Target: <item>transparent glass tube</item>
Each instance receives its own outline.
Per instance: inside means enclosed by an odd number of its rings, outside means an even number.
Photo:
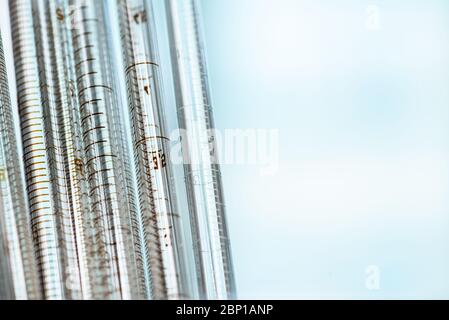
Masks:
[[[145,298],[145,287],[140,280],[144,272],[139,263],[142,259],[139,247],[141,242],[137,207],[130,173],[128,152],[124,140],[123,121],[117,103],[109,53],[103,1],[35,0],[10,1],[20,115],[30,211],[40,274],[44,289],[44,297],[48,299],[136,299]]]
[[[62,299],[66,297],[64,288],[65,278],[63,272],[57,222],[57,205],[55,201],[53,188],[51,184],[50,169],[51,157],[48,147],[51,142],[47,140],[47,132],[44,117],[45,112],[42,102],[39,66],[39,60],[37,55],[35,30],[31,0],[11,0],[9,3],[13,40],[19,112],[21,126],[23,154],[25,165],[25,173],[30,211],[31,223],[41,279],[45,299]]]
[[[169,140],[166,130],[157,44],[157,38],[154,21],[153,7],[149,1],[141,0],[117,0],[116,4],[120,25],[121,42],[128,93],[128,100],[139,192],[139,200],[144,230],[147,237],[144,244],[148,251],[148,256],[151,272],[152,293],[153,299],[184,299],[191,298],[191,291],[188,279],[187,252],[184,242],[183,229],[178,211],[173,183],[173,179],[169,153]]]
[[[216,143],[212,130],[214,125],[205,58],[202,33],[199,14],[199,0],[166,0],[166,7],[174,78],[179,122],[180,128],[184,130],[182,150],[185,161],[185,173],[193,236],[193,241],[195,245],[198,282],[201,298],[210,299],[227,299],[235,297],[235,284],[225,212],[220,169],[215,157]]]
[[[110,289],[101,294],[106,298],[140,299],[145,297],[145,289],[140,280],[144,272],[139,262],[143,259],[139,256],[140,233],[137,227],[138,219],[130,179],[127,175],[129,171],[122,124],[123,120],[119,110],[111,65],[109,42],[107,36],[104,5],[103,1],[91,1],[69,0],[77,90],[81,120],[82,137],[84,145],[85,163],[93,212],[97,219],[98,240],[102,245],[106,259],[101,262],[104,268],[109,270],[109,276],[96,281],[104,281],[103,286]]]
[[[99,226],[98,219],[93,208],[94,203],[89,193],[88,173],[86,167],[85,144],[83,140],[82,123],[78,93],[78,85],[74,59],[75,55],[72,40],[72,23],[71,18],[72,10],[68,0],[48,0],[34,2],[34,9],[37,29],[39,36],[37,40],[37,46],[41,62],[40,67],[41,81],[44,85],[40,92],[51,98],[44,99],[44,103],[49,111],[54,110],[55,116],[47,118],[53,119],[54,124],[50,129],[53,140],[58,143],[60,154],[58,163],[61,183],[57,184],[54,189],[59,192],[61,199],[68,199],[62,203],[66,206],[61,208],[61,216],[65,216],[67,223],[62,223],[61,226],[68,226],[63,233],[65,246],[63,252],[68,262],[66,271],[68,292],[65,298],[78,299],[100,299],[112,297],[111,291],[111,270],[105,267],[108,258],[104,244],[106,239],[105,230]],[[67,246],[74,242],[76,246]]]
[[[14,126],[12,107],[10,101],[1,33],[0,36],[0,238],[0,274],[1,287],[0,291],[5,290],[1,295],[5,298],[26,299],[41,299],[41,289],[37,269],[37,263],[34,250],[30,225],[29,213],[22,176],[23,172],[19,164],[21,160],[18,153],[18,146]]]
[[[0,300],[15,300],[15,293],[13,279],[13,272],[11,268],[12,264],[9,257],[7,229],[7,223],[5,220],[5,211],[3,203],[6,200],[3,194],[3,186],[0,190],[0,255],[3,257],[0,261]],[[22,282],[22,287],[24,287],[24,281],[20,281]],[[4,159],[0,159],[1,162]]]
[[[71,266],[70,275],[70,287],[72,291],[71,298],[81,298],[86,299],[103,298],[105,292],[109,292],[110,288],[101,281],[97,280],[107,278],[109,274],[107,269],[102,264],[105,259],[104,248],[98,238],[103,238],[102,230],[96,229],[96,217],[93,213],[84,161],[85,157],[80,118],[74,57],[72,41],[72,31],[70,19],[70,9],[67,0],[47,0],[40,3],[39,15],[48,20],[43,36],[45,38],[45,31],[51,35],[51,49],[46,49],[53,54],[49,64],[53,69],[50,75],[54,80],[55,101],[58,118],[58,126],[55,131],[60,133],[58,135],[62,149],[64,174],[67,186],[65,192],[68,199],[68,211],[64,212],[72,219],[73,235],[76,242],[75,248],[78,266]],[[40,55],[45,56],[45,52]],[[60,193],[63,188],[59,188]]]
[[[70,143],[67,139],[71,128],[67,127],[69,121],[69,111],[62,102],[66,96],[65,91],[67,87],[64,81],[64,72],[62,60],[63,50],[58,35],[57,18],[52,1],[33,0],[33,12],[36,46],[38,62],[42,110],[43,110],[44,129],[49,169],[48,173],[51,183],[51,192],[53,199],[53,206],[59,245],[59,255],[63,284],[64,299],[81,299],[81,288],[75,231],[73,220],[73,207],[71,203],[69,171],[66,160],[70,152]]]
[[[70,282],[71,298],[77,298],[92,299],[92,280],[95,270],[89,262],[89,252],[97,248],[95,241],[89,241],[88,235],[95,231],[92,225],[91,204],[87,192],[88,188],[85,173],[82,162],[84,155],[82,147],[80,119],[77,111],[78,103],[76,95],[76,85],[71,40],[70,26],[67,20],[68,12],[68,0],[47,0],[40,3],[36,14],[43,20],[42,25],[47,27],[42,30],[44,39],[48,36],[44,33],[49,33],[51,38],[48,45],[51,47],[47,49],[51,54],[49,64],[52,70],[49,76],[53,78],[54,101],[57,118],[57,127],[56,131],[60,146],[61,160],[61,166],[64,171],[62,177],[65,183],[65,188],[59,190],[60,192],[64,190],[68,201],[67,206],[66,218],[71,220],[71,229],[67,233],[75,244],[74,248],[69,246],[71,263],[68,272]],[[97,275],[102,276],[101,270]],[[45,56],[45,52],[40,55]]]

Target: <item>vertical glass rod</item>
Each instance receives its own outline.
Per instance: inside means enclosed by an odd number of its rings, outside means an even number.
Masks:
[[[176,95],[179,124],[180,128],[184,130],[182,150],[185,162],[185,172],[189,205],[193,231],[193,240],[195,247],[198,282],[201,298],[208,299],[231,299],[235,297],[235,284],[227,225],[226,220],[220,169],[215,157],[216,143],[212,132],[214,125],[205,58],[201,25],[199,1],[195,0],[166,0],[166,8]]]
[[[9,299],[41,299],[41,288],[37,270],[37,265],[31,232],[29,211],[23,184],[21,162],[19,156],[9,92],[7,81],[6,64],[3,50],[2,37],[0,32],[0,261],[0,280],[2,284],[0,288],[0,298]]]
[[[177,209],[169,151],[169,140],[166,129],[159,62],[153,8],[150,1],[140,0],[117,0],[117,7],[120,24],[121,41],[128,93],[128,99],[138,183],[139,187],[139,200],[141,208],[142,219],[147,237],[145,244],[148,250],[151,269],[153,298],[158,299],[164,298],[173,299],[185,299],[191,297],[188,280],[187,256],[180,216]]]

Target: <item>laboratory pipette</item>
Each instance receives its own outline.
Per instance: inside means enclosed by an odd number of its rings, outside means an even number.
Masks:
[[[13,118],[13,112],[10,99],[7,80],[6,65],[4,56],[2,38],[0,33],[0,239],[0,274],[0,297],[11,299],[41,299],[41,289],[37,269],[37,263],[31,233],[29,213],[22,178],[22,168],[19,156]]]
[[[186,159],[185,172],[188,198],[196,257],[197,272],[201,298],[208,299],[231,299],[235,297],[236,291],[225,212],[220,169],[215,160],[212,152],[216,147],[214,136],[211,132],[214,126],[201,27],[199,1],[195,0],[166,0],[166,6],[169,35],[179,123],[180,128],[185,130],[185,134],[182,152]]]
[[[39,28],[42,39],[48,40],[43,44],[47,44],[46,50],[41,50],[40,56],[49,59],[46,64],[49,71],[45,83],[53,83],[53,102],[58,118],[54,117],[57,126],[52,126],[52,132],[58,139],[62,160],[58,163],[63,164],[61,169],[65,171],[61,178],[66,180],[66,187],[59,185],[55,187],[62,195],[68,199],[68,207],[62,210],[62,214],[73,220],[72,229],[74,234],[70,234],[70,228],[66,233],[76,240],[75,248],[66,246],[65,250],[72,255],[76,249],[77,265],[71,264],[68,269],[67,284],[70,293],[66,298],[71,298],[98,299],[108,298],[111,291],[108,281],[110,277],[110,271],[105,266],[108,257],[104,247],[105,231],[98,225],[98,218],[92,208],[93,204],[89,194],[84,149],[85,145],[82,138],[81,118],[79,110],[78,89],[72,40],[72,26],[70,16],[72,12],[67,0],[45,0],[35,4],[34,10],[36,18],[44,28]],[[50,91],[44,88],[42,92]],[[45,66],[40,68],[45,71]]]
[[[14,288],[13,278],[12,263],[9,254],[9,242],[7,234],[7,230],[6,213],[3,202],[8,201],[3,194],[3,185],[0,189],[0,253],[1,257],[3,257],[0,261],[0,300],[14,300],[16,296]],[[0,170],[0,180],[4,179],[4,173],[2,167]],[[1,153],[0,155],[0,165],[4,164]],[[24,281],[21,281],[22,289],[24,286]]]
[[[3,203],[4,199],[2,188],[0,188],[0,255],[5,258],[0,259],[0,300],[15,300],[15,293],[13,279],[13,273],[11,269],[12,265],[9,257],[8,248],[8,240],[6,226],[5,215],[5,211]],[[0,179],[2,178],[0,175]]]
[[[45,299],[65,299],[64,276],[61,255],[60,236],[58,232],[59,228],[57,224],[57,199],[54,199],[54,188],[51,184],[50,172],[51,156],[49,149],[51,141],[47,141],[48,129],[44,119],[45,110],[42,103],[40,71],[38,65],[39,61],[36,46],[36,37],[31,0],[11,0],[9,3],[13,40],[19,113],[21,126],[23,154],[25,166],[25,173],[32,228],[38,263]]]
[[[128,179],[123,175],[129,170],[123,168],[124,150],[121,146],[121,123],[116,113],[109,68],[102,24],[101,5],[91,1],[63,2],[35,1],[11,1],[11,17],[13,29],[20,111],[27,181],[34,233],[45,297],[49,299],[106,298],[140,298],[136,265],[134,235],[131,229],[133,211],[127,186]]]
[[[72,237],[75,241],[75,248],[68,248],[75,251],[77,260],[71,259],[79,265],[70,264],[68,288],[72,290],[71,298],[93,299],[93,280],[95,276],[103,276],[102,270],[96,270],[90,258],[100,260],[98,246],[91,235],[95,232],[93,221],[94,217],[91,213],[91,203],[87,193],[88,187],[82,159],[84,159],[83,146],[81,139],[81,129],[76,92],[76,79],[73,60],[73,48],[71,44],[71,30],[69,20],[64,18],[68,15],[68,0],[47,0],[38,6],[37,15],[46,20],[47,29],[43,31],[43,39],[47,38],[45,31],[51,34],[50,40],[52,57],[50,62],[55,92],[55,108],[58,115],[58,126],[57,130],[60,141],[66,187],[65,189],[68,202],[69,217],[72,221],[73,233]]]
[[[169,151],[169,139],[167,135],[159,63],[156,32],[152,2],[143,0],[117,0],[116,4],[120,23],[121,42],[128,93],[128,99],[138,183],[139,189],[139,202],[146,235],[145,243],[148,251],[152,281],[152,295],[154,299],[187,299],[192,297],[189,281],[189,275],[187,263],[187,256],[188,252],[184,242],[183,228],[177,208]]]
[[[144,272],[138,268],[141,258],[137,256],[139,252],[136,248],[139,244],[139,233],[134,226],[138,224],[135,209],[130,207],[134,200],[128,201],[132,193],[129,189],[125,156],[126,149],[123,145],[123,131],[112,74],[105,20],[105,12],[102,1],[88,1],[72,0],[68,2],[71,7],[70,17],[73,30],[72,35],[81,119],[81,124],[86,160],[86,167],[89,185],[89,193],[93,202],[93,210],[98,218],[98,228],[104,230],[106,237],[103,241],[107,258],[104,262],[104,267],[111,270],[110,276],[103,279],[109,283],[110,291],[103,294],[109,298],[138,299],[145,297],[145,291],[141,284],[140,278]]]
[[[51,1],[33,0],[33,12],[36,40],[36,46],[39,70],[40,90],[41,94],[46,146],[49,163],[49,176],[51,183],[56,225],[59,243],[59,255],[61,271],[63,279],[63,291],[65,299],[81,299],[81,286],[79,273],[75,231],[73,221],[73,215],[71,203],[69,172],[66,161],[69,151],[67,141],[68,136],[69,110],[61,103],[65,93],[66,88],[62,58],[63,53],[57,27],[58,22],[56,12],[51,10],[54,6]]]
[[[110,20],[106,11],[113,1],[59,0],[9,0],[18,95],[18,106],[22,140],[25,186],[21,186],[22,180],[20,166],[12,166],[18,159],[8,101],[4,99],[7,86],[2,84],[0,128],[2,133],[0,147],[1,248],[10,258],[2,261],[0,272],[6,289],[0,292],[5,297],[45,298],[50,299],[178,299],[195,297],[189,280],[188,252],[184,240],[184,229],[178,212],[169,153],[170,141],[167,137],[153,8],[149,0],[117,0],[113,2],[118,15],[131,131],[126,131],[117,78]],[[166,5],[180,127],[187,132],[183,146],[183,153],[188,159],[184,167],[185,172],[198,284],[201,298],[222,299],[235,297],[235,287],[219,166],[211,152],[215,145],[214,135],[209,132],[214,128],[200,26],[198,0],[167,0]],[[129,159],[130,152],[134,158],[134,165]]]

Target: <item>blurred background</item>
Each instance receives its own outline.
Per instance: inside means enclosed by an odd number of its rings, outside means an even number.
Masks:
[[[279,130],[278,170],[270,174],[262,174],[259,165],[223,165],[222,170],[239,299],[317,298],[352,299],[409,298],[449,298],[449,2],[445,0],[337,0],[201,0],[216,124],[219,129],[275,129]],[[155,0],[167,105],[172,130],[177,126],[162,0]],[[14,101],[14,80],[6,0],[0,0],[0,23],[9,65],[10,85]]]

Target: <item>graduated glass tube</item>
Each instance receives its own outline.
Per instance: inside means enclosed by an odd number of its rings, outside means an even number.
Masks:
[[[102,244],[105,259],[101,261],[102,267],[109,271],[109,276],[97,280],[103,281],[102,287],[110,288],[103,293],[103,298],[141,299],[146,297],[146,292],[141,280],[144,271],[139,263],[142,259],[139,251],[134,249],[140,245],[140,232],[136,227],[138,223],[137,211],[133,206],[131,187],[129,183],[126,153],[123,138],[122,118],[119,112],[112,74],[105,19],[105,12],[102,1],[89,1],[69,0],[72,32],[77,90],[81,119],[81,128],[86,158],[85,162],[93,211],[97,218],[98,242]]]
[[[43,39],[50,37],[47,50],[51,53],[43,52],[39,55],[51,60],[47,62],[51,68],[50,78],[52,78],[57,125],[53,134],[57,134],[60,146],[61,162],[63,173],[62,178],[65,184],[65,188],[59,188],[60,192],[64,191],[67,199],[67,211],[64,215],[71,220],[72,232],[68,230],[69,240],[73,240],[76,245],[69,248],[72,263],[69,270],[71,298],[79,298],[89,299],[93,298],[92,291],[93,272],[88,254],[97,248],[94,241],[89,241],[92,237],[88,238],[94,231],[92,224],[92,217],[89,198],[87,192],[87,182],[82,162],[84,156],[82,148],[80,122],[78,111],[78,102],[76,96],[76,90],[70,28],[64,16],[68,16],[67,0],[47,0],[37,4],[36,13],[41,21],[41,30]],[[99,259],[94,253],[93,257]]]
[[[33,12],[36,40],[36,46],[39,69],[40,90],[41,94],[46,144],[49,168],[49,174],[55,214],[56,228],[59,244],[59,255],[63,284],[64,299],[78,299],[82,298],[75,230],[73,219],[73,209],[71,201],[70,169],[67,157],[72,154],[71,145],[71,132],[69,110],[63,103],[67,95],[66,92],[67,86],[65,82],[64,66],[62,62],[63,50],[57,28],[58,22],[57,15],[52,1],[33,0]]]
[[[140,243],[138,232],[134,232],[136,210],[133,206],[126,165],[127,155],[124,151],[121,121],[117,113],[104,30],[101,3],[89,1],[72,2],[62,1],[25,1],[11,1],[11,15],[14,44],[26,173],[33,227],[45,297],[49,299],[93,298],[141,298],[144,288],[138,285],[138,272],[135,246]]]
[[[11,300],[15,299],[15,293],[13,279],[12,264],[9,253],[9,238],[8,233],[12,233],[8,229],[12,229],[14,235],[15,227],[6,221],[12,219],[9,217],[14,211],[11,199],[8,195],[10,193],[8,183],[6,177],[7,173],[6,166],[7,162],[4,147],[8,142],[4,141],[10,133],[10,129],[6,129],[13,123],[6,124],[3,115],[12,113],[9,97],[9,93],[7,81],[6,67],[4,57],[1,30],[0,31],[0,118],[0,205],[0,256],[4,258],[0,260],[0,300]],[[19,280],[22,288],[25,288],[23,275]],[[12,254],[17,254],[21,255],[20,251]],[[17,250],[17,244],[13,248]],[[19,265],[22,263],[19,259]]]
[[[0,36],[0,238],[0,288],[0,297],[12,299],[41,299],[41,289],[37,269],[37,265],[31,233],[29,213],[25,191],[22,180],[22,173],[14,125],[12,107],[10,101],[1,33]]]
[[[153,10],[150,1],[140,0],[116,0],[120,26],[121,42],[128,93],[128,99],[138,183],[140,207],[146,235],[145,246],[147,247],[151,271],[152,289],[152,298],[157,299],[186,299],[191,298],[191,293],[187,263],[187,255],[181,221],[177,208],[169,151],[169,139],[167,135],[160,75],[156,33]]]
[[[45,142],[40,144],[45,150],[45,157],[32,164],[40,167],[30,167],[29,172],[41,176],[48,175],[49,183],[36,189],[48,191],[54,214],[54,226],[46,226],[47,232],[55,235],[52,245],[57,244],[56,256],[52,258],[52,265],[44,267],[41,261],[41,273],[45,289],[45,299],[79,299],[88,296],[89,288],[85,281],[81,286],[80,269],[84,279],[89,275],[85,270],[85,244],[83,236],[86,230],[80,221],[88,220],[88,212],[85,189],[82,185],[83,180],[81,167],[78,160],[83,157],[78,154],[77,139],[80,135],[76,130],[77,121],[74,115],[70,96],[73,96],[72,82],[67,74],[70,69],[67,65],[68,45],[65,30],[59,23],[61,12],[56,9],[56,1],[40,1],[24,2],[17,7],[14,16],[23,18],[32,13],[32,17],[27,18],[35,33],[27,39],[29,28],[20,28],[20,23],[16,21],[19,29],[13,31],[15,38],[19,35],[28,40],[16,43],[16,52],[28,52],[33,54],[26,59],[16,56],[16,64],[25,70],[37,70],[40,91],[34,90],[33,96],[25,96],[24,100],[33,102],[42,106],[38,113],[34,110],[35,115],[42,114],[43,126],[32,123],[30,131],[36,133],[35,127],[40,129],[37,136],[24,137],[24,143],[36,144],[40,138]],[[44,236],[35,232],[38,250],[50,241]],[[24,88],[29,88],[36,78],[33,71],[33,77],[19,78]],[[47,201],[32,195],[31,199],[36,199],[35,206]],[[27,45],[36,47],[35,51],[24,51]],[[54,277],[49,281],[45,281],[54,275],[54,269],[59,273],[58,277]],[[86,296],[82,291],[87,292]]]
[[[6,195],[3,195],[3,185],[0,189],[0,254],[3,258],[0,261],[0,300],[14,300],[16,296],[15,293],[13,279],[12,263],[9,254],[7,230],[7,223],[5,218],[6,211],[5,211],[3,202],[8,201]],[[0,165],[3,165],[3,160],[0,154]],[[24,286],[24,281],[20,281],[22,282],[22,289]],[[0,179],[3,179],[1,175]]]
[[[54,188],[51,184],[51,155],[48,149],[52,141],[47,141],[50,128],[44,119],[45,110],[42,101],[40,75],[38,54],[36,48],[36,37],[31,0],[11,0],[9,3],[13,41],[20,122],[21,124],[23,153],[25,165],[25,173],[31,219],[31,223],[36,249],[36,253],[45,299],[62,299],[66,297],[64,268],[61,256],[60,237],[57,217],[58,199],[54,198]]]
[[[11,262],[9,258],[8,247],[8,238],[6,234],[6,224],[4,214],[5,210],[3,206],[4,197],[2,193],[2,188],[0,188],[0,255],[5,258],[0,260],[0,300],[15,300],[15,293],[13,281],[13,273],[11,269]]]
[[[201,297],[205,299],[231,299],[235,297],[235,284],[225,212],[220,169],[215,157],[216,143],[212,130],[214,125],[206,66],[202,32],[199,14],[199,0],[166,0],[166,7],[177,105],[179,124],[180,128],[184,130],[182,150],[185,161],[185,173],[189,206],[192,224],[193,240],[195,247],[198,282]]]
[[[36,30],[40,31],[37,43],[40,59],[45,67],[41,67],[41,79],[46,73],[45,82],[53,85],[44,87],[41,91],[53,99],[46,103],[54,106],[48,110],[54,110],[57,116],[53,117],[55,125],[51,128],[54,140],[59,144],[60,156],[58,164],[61,171],[60,178],[64,185],[60,183],[54,187],[66,199],[65,206],[62,210],[62,215],[73,221],[71,228],[64,233],[71,236],[64,243],[68,243],[72,239],[77,242],[75,247],[64,246],[64,255],[70,255],[72,261],[77,263],[69,265],[68,282],[70,293],[66,298],[102,299],[108,298],[111,291],[106,279],[110,279],[108,269],[104,267],[105,260],[110,259],[105,255],[104,244],[104,230],[98,227],[98,218],[95,214],[89,192],[85,160],[84,142],[82,136],[81,118],[79,110],[78,89],[72,40],[72,26],[70,17],[71,9],[67,0],[47,0],[34,2],[35,17],[38,22]],[[76,252],[77,260],[73,259]]]
[[[26,38],[26,42],[15,44],[16,52],[30,53],[28,59],[23,59],[23,56],[16,56],[16,64],[25,70],[33,70],[33,75],[17,78],[24,84],[22,89],[33,89],[33,94],[23,96],[26,102],[34,101],[36,108],[40,104],[40,109],[23,113],[35,115],[32,119],[37,121],[39,114],[43,124],[33,123],[25,127],[30,137],[24,137],[24,149],[38,145],[42,153],[36,162],[32,162],[27,173],[36,178],[46,177],[45,186],[40,180],[37,192],[44,191],[48,199],[44,199],[39,195],[30,194],[30,199],[36,200],[31,206],[39,207],[47,202],[47,209],[53,213],[52,221],[44,216],[42,221],[54,223],[43,227],[44,232],[34,233],[39,253],[48,246],[53,249],[49,261],[44,260],[49,257],[43,252],[40,273],[44,283],[44,297],[48,299],[79,299],[83,297],[89,298],[89,287],[86,280],[89,274],[86,270],[86,246],[93,243],[85,243],[83,235],[93,233],[82,224],[90,217],[86,199],[86,189],[82,184],[82,176],[83,166],[80,159],[84,158],[74,147],[78,143],[73,140],[81,137],[76,129],[77,119],[71,107],[74,86],[69,75],[70,68],[65,59],[69,48],[65,28],[60,26],[61,12],[54,1],[41,1],[35,0],[31,2],[15,3],[16,11],[12,12],[12,18],[22,19],[28,17],[26,28],[21,22],[13,21],[19,29],[13,31],[14,36]],[[40,91],[36,90],[31,86],[38,82]],[[34,186],[36,182],[30,182],[29,187]],[[38,229],[42,222],[35,223]],[[35,45],[35,52],[30,48]],[[19,108],[21,103],[19,96]]]

